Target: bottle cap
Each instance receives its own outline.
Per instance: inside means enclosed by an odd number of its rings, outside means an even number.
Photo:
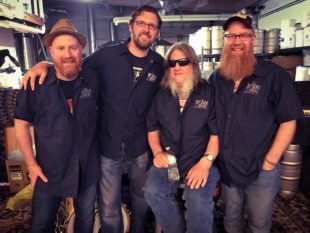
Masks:
[[[168,163],[171,164],[176,163],[176,157],[172,155],[170,155],[166,158],[168,159]]]

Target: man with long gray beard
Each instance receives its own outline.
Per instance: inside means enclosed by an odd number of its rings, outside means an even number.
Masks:
[[[167,68],[160,89],[155,96],[147,118],[148,140],[154,156],[153,165],[149,171],[145,191],[146,200],[154,212],[156,219],[165,233],[182,233],[186,232],[197,233],[211,233],[213,229],[213,192],[219,179],[219,172],[213,162],[218,153],[218,139],[215,120],[214,97],[214,92],[207,82],[201,79],[198,59],[192,47],[186,44],[182,43],[173,45],[167,54]],[[175,155],[180,177],[180,181],[168,179],[168,162],[171,152]],[[186,209],[184,217],[174,196],[180,183],[184,183],[185,187],[183,197]]]
[[[296,126],[296,119],[303,116],[300,103],[289,75],[285,70],[273,63],[256,59],[253,53],[253,44],[255,37],[251,17],[244,15],[235,15],[227,20],[223,25],[225,41],[225,45],[220,60],[220,67],[210,76],[210,82],[215,90],[216,119],[220,143],[219,164],[221,175],[221,190],[224,203],[224,228],[229,233],[241,233],[245,232],[262,233],[270,232],[272,216],[272,204],[279,187],[280,179],[280,167],[279,162],[283,153],[293,138]]]

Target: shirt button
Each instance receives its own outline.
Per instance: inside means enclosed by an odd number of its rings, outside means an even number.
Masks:
[[[232,116],[229,114],[228,113],[227,118],[230,118]]]

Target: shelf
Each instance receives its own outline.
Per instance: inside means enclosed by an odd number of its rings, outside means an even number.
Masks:
[[[255,56],[260,57],[271,57],[283,55],[302,55],[302,51],[305,50],[310,50],[310,46],[305,46],[303,47],[289,48],[285,49],[281,49],[276,52],[272,53],[261,53],[255,54]],[[220,56],[220,54],[205,54],[204,56],[203,54],[203,59],[215,58],[219,58]],[[202,59],[201,55],[198,55],[199,58]]]
[[[310,50],[310,46],[305,46],[303,47],[297,47],[293,48],[281,49],[276,53],[274,54],[277,55],[301,55],[303,50]]]

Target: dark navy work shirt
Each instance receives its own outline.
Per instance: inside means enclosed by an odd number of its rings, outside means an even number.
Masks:
[[[46,184],[39,178],[36,184],[36,190],[58,196],[76,196],[77,192],[98,181],[99,177],[99,150],[97,144],[96,126],[97,116],[98,86],[94,72],[85,70],[79,74],[75,81],[74,85],[72,102],[73,108],[73,113],[71,113],[65,96],[59,81],[55,76],[54,68],[50,68],[46,80],[42,85],[36,84],[35,91],[31,91],[30,86],[26,90],[21,90],[19,94],[14,112],[14,117],[29,122],[33,124],[36,149],[36,160],[49,180]]]
[[[185,177],[190,168],[202,157],[206,149],[209,140],[210,134],[215,135],[217,134],[215,118],[214,95],[212,88],[204,81],[202,81],[197,88],[195,88],[187,100],[182,113],[180,111],[179,100],[171,94],[170,90],[166,90],[160,89],[154,98],[147,119],[148,132],[159,130],[160,132],[160,140],[162,148],[170,147],[177,157],[177,163],[182,177]]]
[[[127,43],[120,44],[102,48],[94,53],[85,60],[83,66],[97,71],[100,78],[101,104],[98,123],[100,139],[99,141],[102,155],[109,158],[117,159],[123,142],[125,143],[125,151],[129,159],[135,158],[143,153],[148,149],[146,123],[146,116],[152,100],[164,73],[163,58],[158,54],[150,50],[145,61],[145,65],[139,76],[135,80],[133,67],[128,52]]]
[[[221,171],[222,181],[227,184],[233,184],[239,186],[244,186],[249,184],[257,178],[262,166],[265,156],[272,144],[280,123],[303,117],[302,109],[291,79],[288,73],[281,67],[273,63],[266,61],[258,60],[254,70],[253,75],[242,80],[236,93],[233,92],[233,81],[229,81],[220,75],[218,69],[210,76],[210,82],[215,90],[216,117],[220,143],[219,163]]]

